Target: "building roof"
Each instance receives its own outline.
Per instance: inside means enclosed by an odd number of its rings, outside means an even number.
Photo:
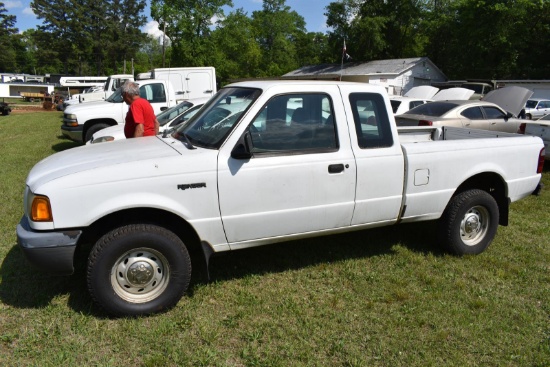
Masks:
[[[419,57],[415,58],[394,59],[384,60],[376,60],[364,63],[356,62],[340,64],[329,64],[311,65],[303,67],[283,75],[284,78],[301,77],[310,77],[314,76],[321,77],[325,77],[345,75],[398,75],[410,69],[421,62],[427,62],[431,65],[429,66],[439,70],[427,57]]]

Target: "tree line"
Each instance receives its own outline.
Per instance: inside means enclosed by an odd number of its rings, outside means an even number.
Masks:
[[[286,4],[286,0],[263,0],[262,10],[247,13],[241,8],[224,13],[223,6],[233,7],[232,0],[151,0],[151,16],[166,36],[156,39],[143,33],[141,29],[145,24],[145,0],[32,0],[31,7],[42,24],[20,33],[15,26],[16,17],[7,13],[4,4],[0,1],[0,71],[36,74],[108,75],[130,71],[130,62],[136,72],[143,72],[156,67],[215,66],[221,83],[236,79],[279,76],[305,65],[341,62],[344,39],[353,62],[427,56],[451,79],[548,79],[550,71],[550,49],[546,44],[550,38],[550,0],[343,0],[331,2],[325,9],[327,32],[307,32],[304,18]]]

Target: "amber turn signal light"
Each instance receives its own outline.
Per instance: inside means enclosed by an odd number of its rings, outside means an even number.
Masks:
[[[31,217],[32,221],[39,222],[49,222],[54,220],[52,215],[50,203],[48,198],[44,196],[35,196],[32,203],[31,212]]]

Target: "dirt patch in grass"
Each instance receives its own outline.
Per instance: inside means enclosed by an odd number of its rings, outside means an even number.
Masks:
[[[11,113],[14,114],[34,113],[35,112],[56,112],[56,110],[54,109],[46,109],[41,106],[18,105],[10,105],[11,109],[12,109]]]

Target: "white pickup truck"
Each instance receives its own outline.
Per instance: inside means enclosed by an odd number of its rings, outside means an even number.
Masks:
[[[499,224],[507,226],[510,203],[530,195],[540,186],[544,149],[539,137],[454,128],[406,128],[398,135],[387,92],[381,87],[359,83],[278,80],[241,82],[224,87],[192,118],[169,136],[129,139],[75,148],[55,154],[38,163],[28,175],[24,199],[25,212],[17,228],[18,242],[31,263],[45,270],[62,274],[72,274],[75,249],[85,243],[94,244],[88,257],[87,284],[93,300],[109,313],[115,315],[144,315],[163,311],[175,305],[188,287],[193,266],[208,260],[214,253],[279,242],[408,222],[438,220],[440,243],[457,255],[482,253],[494,238]]]
[[[90,102],[67,106],[64,111],[63,120],[61,127],[61,131],[64,136],[74,141],[84,143],[92,138],[94,133],[107,127],[123,123],[129,106],[123,101],[120,88],[104,101]],[[166,80],[143,80],[137,82],[140,86],[140,95],[151,103],[156,114],[178,103],[175,92],[170,82]]]

